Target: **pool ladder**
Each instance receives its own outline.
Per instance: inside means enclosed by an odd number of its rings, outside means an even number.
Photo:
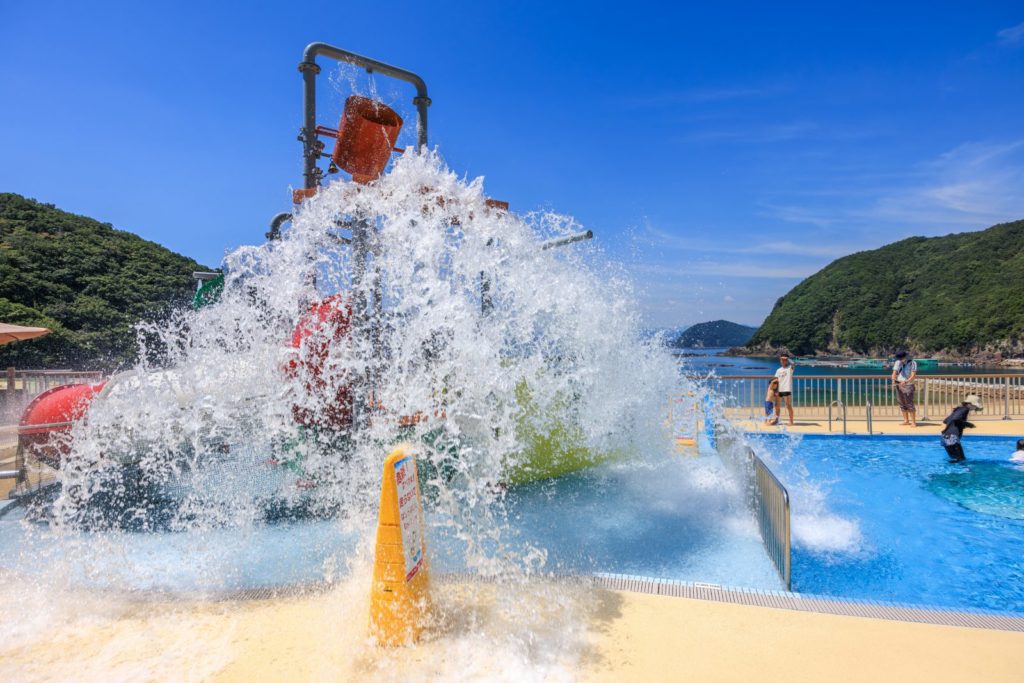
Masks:
[[[829,431],[832,432],[832,409],[834,405],[842,409],[843,435],[847,435],[847,413],[845,403],[841,400],[836,399],[829,404],[828,411],[828,415]]]

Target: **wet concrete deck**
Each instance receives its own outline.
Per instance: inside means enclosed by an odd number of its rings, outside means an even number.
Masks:
[[[73,601],[78,614],[55,614],[53,606],[45,610],[47,621],[34,627],[30,637],[0,639],[0,670],[8,680],[87,679],[262,681],[309,680],[409,680],[806,681],[1020,681],[1024,666],[1024,633],[826,614],[598,588],[551,591],[551,584],[520,587],[517,595],[503,597],[505,587],[436,585],[437,600],[451,615],[421,645],[384,650],[371,644],[366,627],[367,591],[359,580],[331,590],[275,599],[123,604],[99,596]]]

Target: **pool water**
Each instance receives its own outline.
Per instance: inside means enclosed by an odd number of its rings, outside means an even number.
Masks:
[[[757,449],[766,453],[791,495],[793,521],[792,590],[808,593],[959,608],[976,608],[1024,613],[1024,469],[1007,462],[1016,440],[1010,437],[965,437],[966,464],[949,464],[938,437],[876,437],[783,436],[756,439]]]
[[[512,560],[510,565],[545,574],[577,574],[618,573],[780,590],[779,577],[763,549],[757,527],[744,502],[743,492],[712,453],[699,458],[672,454],[624,464],[608,464],[576,474],[508,489],[499,519],[501,548],[490,547],[491,555]],[[17,508],[0,515],[0,570],[78,586],[103,589],[181,593],[211,593],[335,580],[349,572],[351,558],[370,551],[374,520],[322,519],[292,520],[270,523],[251,521],[240,526],[148,532],[56,531],[27,517],[24,509]],[[468,560],[464,543],[451,532],[452,526],[425,501],[429,551],[435,572],[481,571]]]

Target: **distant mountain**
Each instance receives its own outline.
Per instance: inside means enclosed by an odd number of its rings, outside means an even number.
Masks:
[[[112,369],[131,361],[136,353],[135,323],[165,315],[172,307],[189,301],[193,288],[192,271],[209,269],[159,245],[90,218],[71,214],[16,194],[0,192],[0,322],[47,327],[53,332],[42,338],[0,346],[0,367]]]
[[[749,341],[758,328],[743,325],[723,320],[716,320],[693,325],[677,336],[672,346],[679,348],[717,348],[741,346]]]
[[[985,230],[931,238],[915,237],[838,259],[796,286],[779,300],[743,353],[773,353],[782,349],[799,354],[833,354],[884,355],[903,348],[915,355],[977,356],[992,353],[1020,355],[1024,347],[1024,220],[994,226]]]
[[[659,335],[670,345],[680,334],[690,327],[686,325],[681,325],[674,327],[648,328],[641,330],[640,335],[642,339],[649,340]]]

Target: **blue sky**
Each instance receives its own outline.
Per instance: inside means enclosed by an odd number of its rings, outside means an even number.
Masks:
[[[460,174],[485,175],[487,191],[521,211],[550,209],[572,215],[594,231],[604,250],[634,274],[647,322],[665,326],[723,318],[757,325],[790,287],[839,256],[906,237],[973,230],[1024,217],[1024,7],[1019,3],[650,3],[210,2],[57,3],[0,1],[0,191],[13,191],[106,221],[215,266],[227,248],[261,241],[270,215],[289,208],[289,185],[299,185],[300,78],[295,68],[305,43],[321,40],[420,72],[431,88],[431,142]],[[334,125],[349,75],[326,71],[336,86],[322,88],[322,122]],[[381,94],[413,120],[409,90],[378,80]]]

